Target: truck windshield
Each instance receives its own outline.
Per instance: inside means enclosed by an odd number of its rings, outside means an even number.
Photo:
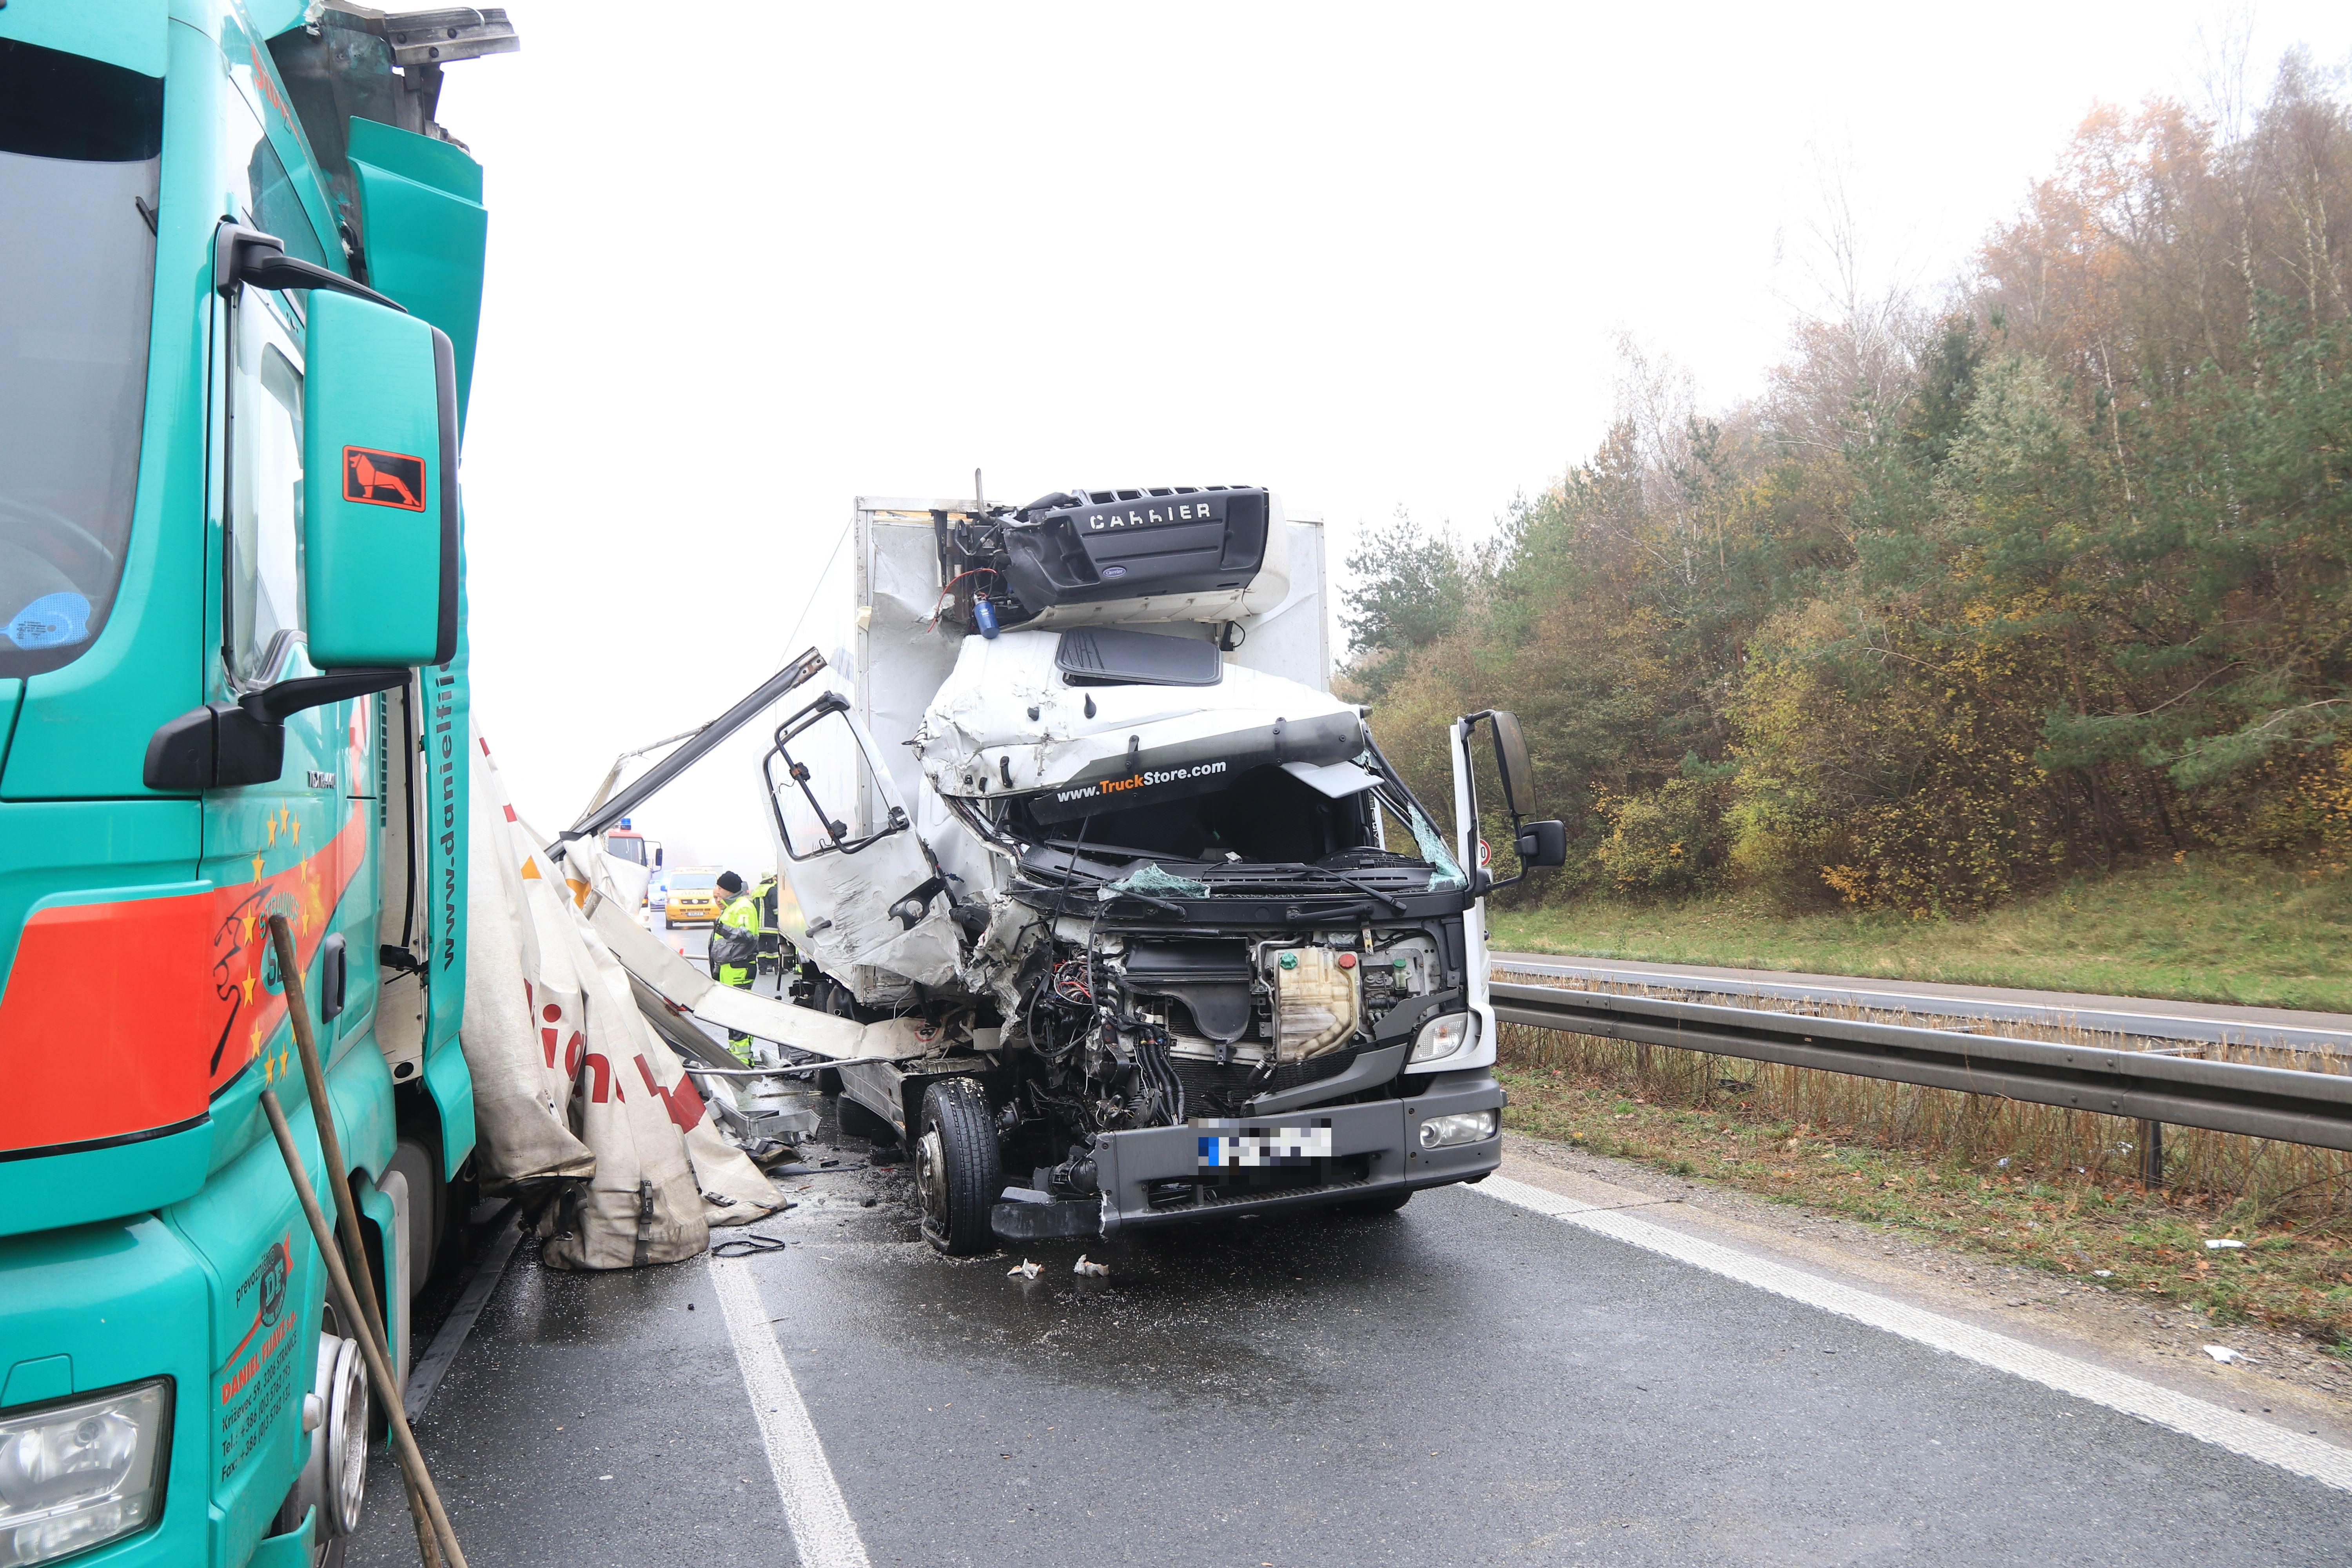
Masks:
[[[1333,872],[1336,879],[1361,872],[1411,871],[1427,878],[1412,890],[1441,891],[1467,886],[1439,831],[1404,791],[1384,775],[1375,786],[1334,798],[1279,765],[1245,769],[1223,786],[1146,805],[1091,813],[1079,817],[1042,823],[1030,819],[1025,803],[1015,806],[1006,825],[1020,837],[1061,852],[1099,864],[1150,860],[1192,875],[1202,867],[1212,883],[1223,881],[1220,871],[1246,876],[1247,868],[1273,866]]]
[[[93,59],[0,39],[0,204],[10,238],[0,248],[0,678],[32,676],[67,665],[91,645],[110,611],[124,563],[135,495],[152,289],[163,83]]]

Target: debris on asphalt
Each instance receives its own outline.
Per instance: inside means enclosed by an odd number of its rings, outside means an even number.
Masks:
[[[2248,1359],[2242,1352],[2225,1346],[2208,1344],[2202,1347],[2204,1352],[2216,1362],[2225,1364]]]
[[[788,1244],[783,1240],[762,1233],[747,1232],[742,1235],[714,1243],[709,1249],[713,1257],[729,1258],[754,1255],[783,1250]]]
[[[1042,1266],[1034,1261],[1024,1259],[1023,1263],[1008,1270],[1008,1277],[1016,1277],[1027,1279],[1035,1279],[1043,1273]]]
[[[1093,1262],[1082,1254],[1074,1266],[1073,1274],[1088,1277],[1108,1278],[1111,1272],[1108,1265]]]

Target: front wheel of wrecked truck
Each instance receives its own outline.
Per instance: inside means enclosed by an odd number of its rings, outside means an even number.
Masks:
[[[990,1213],[1003,1186],[996,1130],[982,1090],[975,1080],[960,1078],[931,1083],[923,1095],[919,1133],[914,1152],[924,1236],[937,1250],[951,1255],[969,1255],[994,1248]]]

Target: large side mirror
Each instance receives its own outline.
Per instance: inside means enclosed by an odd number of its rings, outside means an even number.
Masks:
[[[1557,868],[1564,865],[1567,858],[1567,837],[1564,824],[1559,819],[1523,822],[1516,836],[1516,850],[1526,869]]]
[[[187,793],[273,782],[283,772],[284,721],[296,712],[406,684],[413,668],[453,659],[458,635],[459,528],[455,356],[447,336],[375,291],[322,268],[285,256],[279,239],[239,225],[223,224],[215,237],[215,287],[227,293],[243,284],[310,292],[304,378],[305,579],[309,658],[324,674],[289,679],[180,714],[151,734],[142,778],[151,791]]]
[[[1508,810],[1516,819],[1533,813],[1533,771],[1529,753],[1516,715],[1507,710],[1494,710],[1491,715],[1497,771]]]
[[[344,293],[318,290],[310,297],[304,384],[305,561],[309,658],[321,670],[417,667],[447,662],[456,653],[458,627],[459,503],[457,479],[458,437],[454,351],[446,335],[417,317]]]

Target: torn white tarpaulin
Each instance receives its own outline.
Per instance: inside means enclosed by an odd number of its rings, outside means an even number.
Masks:
[[[898,1058],[926,1054],[937,1047],[917,1044],[887,1025],[869,1026],[719,984],[647,931],[627,911],[636,905],[626,896],[589,900],[587,914],[596,932],[623,968],[657,994],[699,1020],[829,1059]]]
[[[487,952],[493,964],[470,975],[463,1046],[478,1087],[488,1080],[498,1091],[478,1102],[486,1176],[492,1184],[514,1185],[549,1177],[572,1178],[562,1201],[543,1223],[545,1261],[562,1268],[612,1268],[679,1260],[705,1250],[709,1225],[747,1224],[782,1207],[782,1199],[762,1174],[711,1125],[711,1114],[676,1057],[640,1013],[625,972],[584,913],[586,904],[637,900],[644,870],[605,858],[593,844],[574,844],[562,864],[549,863],[539,847],[545,842],[515,815],[486,746],[476,736],[473,826],[478,889],[471,925],[467,960]]]

